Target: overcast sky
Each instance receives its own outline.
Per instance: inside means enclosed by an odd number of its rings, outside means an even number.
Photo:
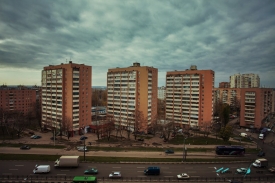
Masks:
[[[143,66],[151,66],[158,68],[159,74],[158,82],[159,86],[165,86],[166,71],[189,69],[191,65],[197,65],[198,70],[215,70],[215,87],[218,87],[218,83],[223,81],[228,82],[229,76],[238,73],[252,73],[259,74],[262,87],[275,87],[275,0],[269,0],[150,0],[69,0],[0,0],[0,84],[15,85],[19,84],[28,85],[41,85],[41,71],[44,66],[61,64],[71,60],[75,63],[84,64],[92,66],[92,86],[106,86],[106,76],[109,68],[122,67],[127,67],[138,61]]]

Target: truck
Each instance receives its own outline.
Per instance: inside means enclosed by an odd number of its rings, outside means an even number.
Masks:
[[[159,175],[160,173],[160,168],[158,167],[148,167],[148,168],[144,170],[144,174],[147,175]]]
[[[79,165],[79,156],[61,156],[60,158],[55,161],[55,168],[62,167],[78,167]]]
[[[263,167],[264,168],[268,166],[268,160],[263,158],[259,159],[256,159],[254,163],[253,164],[254,167],[258,168],[262,168]]]

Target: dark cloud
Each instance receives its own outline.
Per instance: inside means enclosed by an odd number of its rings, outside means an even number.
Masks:
[[[148,1],[126,1],[112,0],[107,2],[99,0],[84,0],[80,1],[66,0],[53,1],[13,0],[0,0],[0,65],[2,69],[19,69],[24,68],[36,71],[42,70],[44,66],[64,63],[70,59],[77,63],[82,63],[93,66],[93,85],[99,85],[106,82],[106,73],[109,68],[122,67],[128,67],[134,62],[139,62],[143,65],[152,66],[159,69],[159,85],[166,85],[164,80],[166,71],[187,69],[192,65],[197,65],[199,69],[213,69],[216,73],[216,83],[229,80],[229,76],[238,73],[254,73],[259,74],[263,85],[275,87],[273,79],[275,68],[274,58],[275,54],[275,15],[275,1],[248,0],[240,1],[236,0],[228,1],[204,1],[200,0],[188,1],[183,0],[163,1],[152,0]],[[36,83],[40,82],[39,75]]]

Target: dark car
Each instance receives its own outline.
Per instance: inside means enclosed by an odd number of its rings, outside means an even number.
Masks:
[[[42,137],[38,135],[34,135],[30,137],[33,139],[40,139]]]
[[[57,137],[52,137],[49,139],[53,140],[57,140]]]
[[[84,140],[88,138],[89,137],[83,136],[79,139],[82,140]]]
[[[98,174],[98,170],[95,168],[91,168],[86,170],[85,169],[84,174]]]
[[[165,153],[168,154],[173,154],[174,152],[174,150],[170,149],[165,150]]]
[[[26,145],[24,145],[19,148],[22,150],[29,150],[30,148],[30,146]]]
[[[260,157],[261,157],[265,156],[265,152],[261,151],[260,151],[257,156]]]
[[[136,140],[140,141],[144,141],[144,139],[142,138],[140,138]]]

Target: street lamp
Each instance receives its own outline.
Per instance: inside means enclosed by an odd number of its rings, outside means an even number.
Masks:
[[[86,161],[85,154],[86,149],[85,144],[85,137],[84,140],[84,161]]]
[[[187,138],[188,137],[184,137],[184,141],[183,152],[183,161],[186,161],[186,152],[185,141]]]

